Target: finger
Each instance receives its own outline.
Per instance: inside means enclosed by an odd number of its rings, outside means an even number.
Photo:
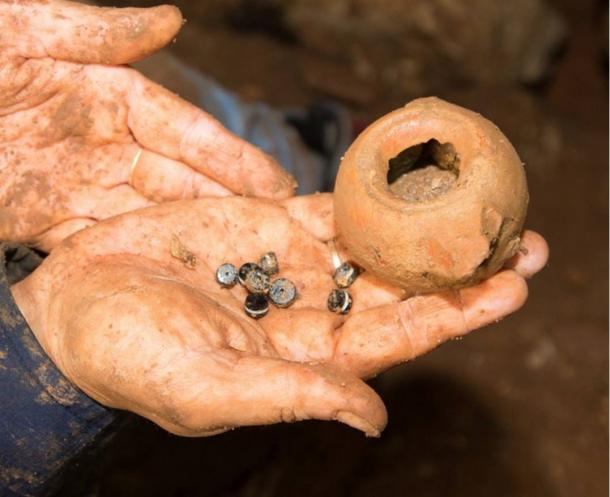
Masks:
[[[316,291],[315,287],[309,285],[303,285],[301,280],[295,283],[299,291],[299,296],[296,302],[288,309],[282,309],[278,312],[273,309],[260,322],[268,338],[279,355],[286,359],[299,362],[316,361],[328,362],[332,360],[337,340],[341,332],[341,326],[350,319],[349,315],[342,315],[329,312],[327,305],[328,294],[333,287],[331,283]],[[368,294],[362,290],[353,299],[352,316],[359,313],[358,307],[363,310],[400,301],[398,297],[389,293],[385,294],[383,290],[373,288]],[[366,294],[368,298],[358,298]]]
[[[404,299],[406,295],[406,291],[381,280],[369,272],[366,271],[359,275],[355,282],[347,289],[352,297],[353,301],[351,312],[356,313],[372,308],[398,302]]]
[[[0,18],[3,32],[12,38],[4,40],[0,39],[3,45],[11,47],[21,56],[29,58],[49,57],[72,62],[95,64],[125,64],[139,60],[162,48],[174,38],[182,25],[182,16],[176,7],[165,5],[146,9],[132,8],[101,8],[60,0],[51,2],[35,1],[2,3],[0,9]]]
[[[242,356],[228,367],[218,370],[225,360],[215,359],[211,365],[202,366],[201,358],[189,367],[191,383],[186,383],[190,388],[177,391],[176,405],[181,405],[183,414],[177,426],[169,426],[170,431],[192,436],[214,433],[237,426],[258,425],[313,419],[339,421],[362,431],[368,436],[378,437],[387,423],[387,415],[382,401],[372,389],[359,379],[329,367],[317,364],[303,364],[272,358]]]
[[[53,227],[41,234],[35,237],[33,241],[34,246],[43,252],[50,253],[54,247],[73,234],[95,224],[98,221],[88,218],[77,218],[65,221]]]
[[[198,198],[206,196],[220,197],[231,195],[230,191],[184,164],[147,150],[144,150],[135,143],[110,143],[88,149],[86,154],[76,155],[63,144],[58,145],[65,171],[77,170],[83,181],[109,189],[128,182],[139,194],[155,202]]]
[[[333,239],[336,235],[334,219],[333,198],[332,194],[328,193],[318,193],[310,195],[299,196],[288,199],[282,203],[287,210],[291,218],[299,222],[305,230],[321,241],[327,241]]]
[[[98,220],[105,219],[127,212],[157,204],[136,192],[131,186],[123,184],[109,189],[94,186],[82,188],[78,192],[73,192],[70,201],[70,211],[79,217],[85,217]]]
[[[353,315],[338,332],[333,362],[342,368],[362,377],[371,376],[394,365],[414,358],[432,349],[445,341],[499,320],[520,308],[527,298],[527,286],[523,278],[513,271],[505,270],[476,286],[457,291],[414,297],[400,303],[373,309]]]
[[[182,163],[153,152],[142,150],[136,165],[132,170],[129,182],[139,193],[156,202],[160,202],[184,199],[191,199],[209,196],[216,197],[223,197],[232,194],[229,190],[216,182]]]
[[[549,248],[545,239],[539,234],[533,231],[527,230],[522,234],[520,247],[518,253],[505,263],[506,269],[512,269],[525,278],[530,278],[542,269],[546,265],[549,255]]]
[[[214,118],[165,89],[134,73],[134,77],[129,86],[129,108],[128,125],[138,142],[144,147],[177,161],[185,163],[237,194],[275,199],[287,198],[293,194],[296,184],[291,176],[276,163],[270,156],[229,132]]]

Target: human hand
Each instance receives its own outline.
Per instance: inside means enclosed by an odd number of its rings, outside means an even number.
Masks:
[[[168,5],[147,9],[98,8],[61,0],[0,1],[0,179],[0,239],[25,242],[47,251],[72,233],[113,215],[167,200],[236,194],[279,199],[292,196],[295,181],[263,152],[231,134],[210,116],[129,68],[120,65],[144,58],[170,42],[181,27],[182,19],[179,10]]]
[[[525,231],[520,253],[507,264],[507,268],[481,284],[463,290],[406,298],[401,290],[388,286],[365,271],[350,288],[354,301],[351,313],[344,317],[327,311],[326,298],[333,287],[331,253],[325,242],[335,237],[331,194],[319,194],[277,202],[237,197],[184,201],[131,212],[100,223],[62,242],[32,275],[12,288],[15,299],[44,349],[67,378],[100,403],[138,413],[174,433],[191,436],[211,435],[239,426],[316,418],[338,420],[376,437],[386,424],[386,409],[377,394],[361,380],[427,352],[443,342],[498,320],[521,307],[528,295],[525,279],[545,265],[549,251],[542,236]],[[270,250],[276,251],[282,276],[294,281],[300,296],[290,309],[273,309],[257,322],[243,312],[244,288],[221,289],[214,278],[216,267],[228,261],[238,265],[256,258]],[[183,260],[171,255],[176,236],[182,245]]]

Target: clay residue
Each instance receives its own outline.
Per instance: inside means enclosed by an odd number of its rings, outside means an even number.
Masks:
[[[92,105],[88,102],[77,92],[73,92],[65,95],[54,110],[50,112],[49,123],[43,133],[43,139],[41,144],[47,145],[61,141],[69,137],[83,137],[87,136],[94,125],[94,119],[92,115]]]
[[[170,252],[171,256],[182,261],[188,269],[194,269],[197,263],[196,257],[181,241],[178,236],[174,234],[171,239],[170,246]]]
[[[457,180],[456,176],[450,171],[440,169],[433,165],[415,170],[401,176],[389,186],[390,190],[396,195],[410,202],[419,202],[429,200],[441,196],[450,190],[455,184]]]

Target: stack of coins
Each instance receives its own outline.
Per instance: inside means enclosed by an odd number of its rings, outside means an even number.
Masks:
[[[338,288],[331,291],[327,300],[327,306],[330,311],[342,314],[347,314],[352,306],[352,298],[350,294],[346,289],[350,287],[356,279],[360,272],[358,268],[348,262],[345,262],[337,267],[333,275],[333,281]]]
[[[294,283],[285,278],[278,278],[272,281],[271,277],[279,273],[279,266],[275,252],[268,252],[261,257],[258,263],[247,262],[236,268],[232,263],[225,263],[218,267],[216,274],[216,280],[224,288],[231,288],[239,282],[248,292],[244,305],[244,310],[247,315],[255,319],[263,317],[269,312],[269,302],[280,308],[286,308],[291,306],[298,296]],[[337,288],[333,289],[327,298],[327,306],[330,311],[346,315],[352,307],[352,297],[347,290],[359,276],[360,270],[349,262],[344,262],[337,267],[333,275],[333,280]]]
[[[297,291],[295,285],[289,280],[281,277],[271,282],[271,277],[279,273],[279,266],[275,252],[268,252],[261,257],[258,263],[248,262],[242,265],[237,269],[233,264],[227,263],[220,265],[216,272],[216,280],[224,288],[231,288],[239,282],[248,292],[244,305],[244,311],[251,318],[258,319],[266,315],[269,310],[269,301],[279,308],[287,308],[297,299]]]

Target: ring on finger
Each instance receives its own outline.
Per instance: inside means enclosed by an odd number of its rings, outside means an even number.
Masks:
[[[133,177],[136,166],[137,166],[142,154],[143,150],[140,146],[138,149],[134,157],[130,166],[129,174],[128,179],[128,184],[132,186],[133,186]]]
[[[330,252],[332,265],[335,271],[340,267],[342,263],[341,258],[338,253],[335,242],[334,240],[329,240],[327,243]]]

